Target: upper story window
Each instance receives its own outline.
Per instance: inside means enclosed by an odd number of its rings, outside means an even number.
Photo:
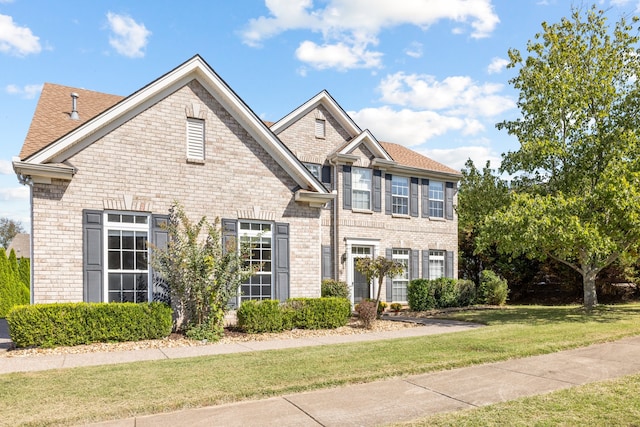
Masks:
[[[316,119],[315,122],[315,137],[318,138],[325,138],[326,132],[326,121],[322,119]]]
[[[205,160],[205,149],[204,151],[205,135],[204,120],[192,118],[187,118],[187,159],[198,160]]]
[[[352,209],[371,210],[371,199],[372,177],[372,170],[363,168],[358,168],[354,167],[352,170]]]
[[[304,163],[304,165],[312,174],[315,177],[319,180],[321,180],[321,172],[322,168],[321,165],[313,163]]]
[[[392,213],[395,214],[408,215],[409,199],[409,179],[406,177],[399,177],[394,175],[392,178]]]
[[[106,235],[107,281],[106,300],[110,302],[147,302],[149,298],[149,272],[148,259],[149,217],[145,214],[121,213],[108,212],[106,216],[105,227]]]
[[[444,183],[437,181],[429,181],[429,217],[444,218]]]

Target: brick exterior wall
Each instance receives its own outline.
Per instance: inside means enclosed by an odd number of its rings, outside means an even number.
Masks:
[[[78,172],[70,182],[53,180],[52,184],[34,184],[33,189],[33,278],[35,303],[72,301],[83,301],[83,248],[82,209],[138,209],[156,214],[166,214],[173,201],[180,201],[189,216],[196,220],[205,215],[211,220],[217,218],[250,219],[289,223],[290,229],[290,296],[295,297],[315,297],[320,295],[320,243],[323,239],[320,223],[321,210],[294,201],[293,197],[297,184],[199,83],[194,80],[67,160]],[[205,120],[205,161],[201,164],[186,161],[186,118],[195,112]]]

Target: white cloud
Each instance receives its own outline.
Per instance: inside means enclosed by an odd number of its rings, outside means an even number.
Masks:
[[[413,58],[418,58],[422,57],[423,53],[423,46],[421,43],[417,42],[412,42],[410,46],[404,50],[404,53],[409,56]]]
[[[0,175],[10,175],[14,174],[13,168],[11,162],[3,159],[0,159]]]
[[[42,89],[43,85],[39,84],[26,85],[22,87],[16,85],[10,84],[5,87],[5,91],[9,94],[14,95],[18,95],[25,99],[33,99],[38,96]]]
[[[42,49],[39,41],[39,37],[35,36],[28,27],[21,27],[14,23],[11,16],[0,14],[0,52],[18,56],[25,56],[29,54],[38,54]]]
[[[503,58],[495,57],[494,57],[491,62],[487,69],[488,74],[493,74],[502,72],[506,67],[509,63],[509,61]]]
[[[125,15],[119,15],[108,11],[107,16],[110,29],[113,33],[109,38],[109,43],[118,53],[131,58],[144,57],[144,49],[147,45],[149,36],[152,34],[142,23],[138,23],[130,17]]]
[[[17,186],[19,187],[5,188],[0,189],[0,200],[8,201],[29,200],[29,188],[26,186]]]
[[[303,41],[296,51],[296,56],[300,61],[304,62],[317,69],[335,68],[342,71],[354,68],[372,68],[381,66],[381,61],[382,53],[379,52],[367,51],[364,45],[356,46],[350,46],[341,42],[336,44],[325,44],[320,46],[310,41]]]
[[[431,149],[417,150],[422,154],[448,166],[457,170],[461,170],[469,158],[472,159],[476,167],[482,169],[485,165],[487,160],[491,160],[491,168],[496,169],[501,165],[501,156],[486,146],[464,146],[448,149]]]
[[[448,114],[492,117],[517,106],[511,98],[499,94],[504,85],[488,83],[479,84],[467,76],[450,76],[439,82],[434,76],[427,75],[409,74],[398,72],[383,79],[379,86],[382,96],[381,101],[393,104],[420,109],[439,110],[446,110]]]
[[[388,106],[377,108],[368,108],[355,112],[347,113],[363,128],[370,129],[377,138],[384,141],[398,142],[408,146],[420,145],[433,138],[451,131],[458,131],[468,135],[473,135],[484,129],[483,125],[476,120],[443,115],[430,111],[413,111],[408,109],[394,110]]]
[[[381,30],[402,25],[414,25],[425,29],[441,20],[449,20],[456,23],[455,33],[470,31],[473,38],[480,38],[488,36],[500,21],[494,12],[490,0],[405,0],[393,2],[378,0],[328,0],[324,7],[314,8],[313,0],[266,0],[265,3],[270,15],[251,19],[241,35],[243,42],[251,46],[260,46],[264,40],[289,30],[307,30],[321,34],[324,41],[320,45],[309,40],[301,42],[297,53],[300,60],[309,63],[316,68],[338,67],[344,69],[355,60],[359,67],[379,67],[381,53],[368,50],[369,45],[377,43],[377,37]],[[339,47],[342,59],[335,61],[327,55],[330,50]],[[310,62],[312,52],[324,54],[325,63],[318,59]],[[412,49],[406,54],[418,54],[419,51]]]

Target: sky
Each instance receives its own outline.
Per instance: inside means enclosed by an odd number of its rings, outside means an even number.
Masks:
[[[18,221],[28,230],[30,226],[29,188],[19,183],[10,163],[20,153],[44,81],[126,97],[199,53],[261,119],[275,122],[324,89],[328,91],[362,129],[369,129],[378,140],[398,143],[459,170],[470,157],[481,168],[490,159],[492,167],[499,167],[502,153],[519,149],[518,140],[495,128],[495,123],[518,118],[517,91],[508,83],[518,70],[506,68],[509,49],[517,49],[526,55],[527,42],[540,32],[542,22],[555,23],[570,15],[572,6],[590,7],[591,3],[579,0],[224,0],[152,1],[0,0],[0,216]],[[640,11],[640,0],[594,0],[597,7],[606,10],[610,23]]]

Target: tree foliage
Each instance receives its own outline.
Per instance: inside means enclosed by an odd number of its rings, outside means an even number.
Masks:
[[[378,279],[377,295],[375,301],[376,313],[379,307],[381,291],[385,277],[393,277],[401,274],[404,270],[404,266],[402,263],[386,258],[383,256],[379,256],[375,259],[367,258],[358,258],[356,261],[355,268],[367,278],[367,283],[371,283],[372,279]]]
[[[30,299],[29,278],[29,263],[27,258],[17,259],[14,251],[12,250],[8,257],[4,248],[0,248],[0,318],[4,318],[10,309],[17,305],[29,304]]]
[[[12,239],[19,233],[24,233],[24,229],[21,223],[6,217],[2,217],[0,220],[0,247],[7,249],[8,246]]]
[[[222,335],[224,315],[232,298],[237,294],[239,285],[254,273],[245,262],[249,255],[250,246],[243,243],[238,251],[236,240],[230,241],[224,248],[218,219],[211,225],[204,216],[196,224],[190,220],[179,203],[175,203],[170,210],[170,216],[167,228],[169,240],[166,248],[156,248],[153,252],[152,264],[155,270],[168,286],[170,293],[171,301],[178,318],[176,328],[185,330],[187,335],[202,339],[217,339]]]
[[[590,309],[597,305],[595,279],[598,273],[622,254],[637,246],[640,239],[640,168],[638,126],[640,102],[638,36],[633,27],[637,20],[633,17],[631,24],[623,17],[611,29],[607,24],[605,13],[594,6],[587,10],[573,9],[570,19],[564,18],[557,24],[542,23],[543,31],[527,44],[529,55],[524,61],[517,50],[509,50],[510,67],[519,67],[519,73],[509,82],[520,91],[518,104],[522,117],[512,121],[505,121],[496,125],[519,139],[520,149],[503,155],[502,172],[520,175],[517,191],[512,191],[510,205],[489,217],[478,244],[485,248],[496,243],[499,251],[516,256],[521,254],[540,259],[549,257],[570,267],[583,276],[584,307]]]

